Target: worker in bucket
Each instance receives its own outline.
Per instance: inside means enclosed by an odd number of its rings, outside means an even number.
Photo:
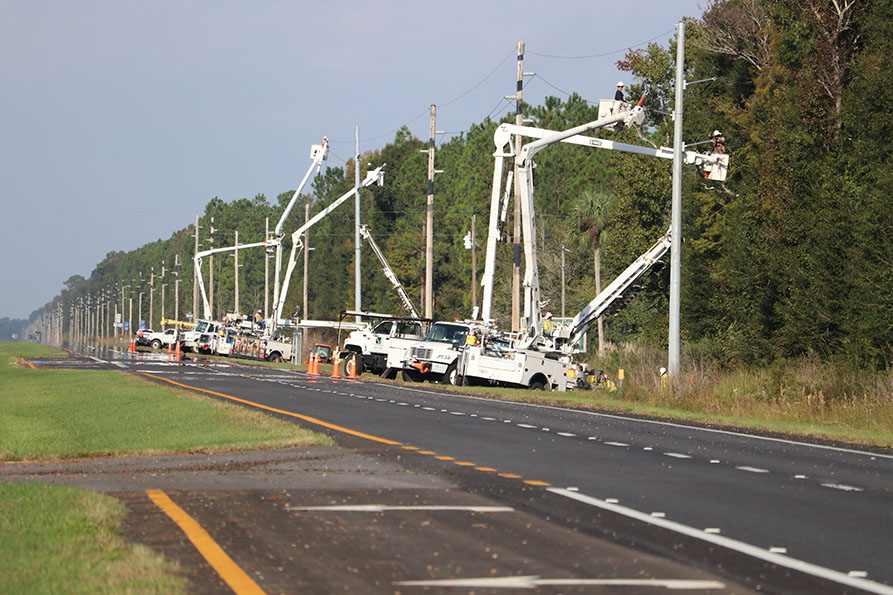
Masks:
[[[555,324],[553,320],[553,315],[551,312],[547,312],[542,327],[544,336],[551,338],[554,332],[555,328]]]
[[[722,134],[719,130],[714,130],[711,140],[713,141],[713,147],[712,152],[718,154],[724,154],[726,150],[725,144],[726,140]]]
[[[624,89],[624,85],[623,81],[618,81],[617,85],[617,89],[615,93],[615,101],[625,101],[623,89]]]

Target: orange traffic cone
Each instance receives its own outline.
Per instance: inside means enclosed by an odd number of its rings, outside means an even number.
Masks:
[[[311,375],[318,375],[317,363],[316,358],[316,353],[311,353],[309,357],[309,361],[307,373]]]
[[[134,353],[136,352],[136,348],[135,339],[131,339],[130,346],[129,352]]]
[[[331,376],[333,378],[341,378],[339,367],[340,367],[340,358],[336,355],[333,361],[333,368]]]
[[[352,379],[357,379],[356,366],[356,359],[357,355],[354,355],[349,358],[347,365],[347,378]]]
[[[180,343],[178,340],[176,343],[175,354],[175,358],[178,363],[181,359],[181,348]]]
[[[169,343],[167,347],[168,361],[171,361],[172,359],[172,344]]]

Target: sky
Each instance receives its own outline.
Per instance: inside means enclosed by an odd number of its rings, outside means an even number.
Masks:
[[[564,98],[574,91],[591,101],[612,97],[617,79],[636,82],[615,67],[629,49],[655,42],[666,47],[682,17],[700,17],[709,0],[641,0],[633,4],[594,0],[453,0],[437,3],[413,0],[0,0],[0,216],[0,317],[25,318],[58,295],[71,275],[89,276],[110,251],[130,251],[191,225],[212,197],[230,201],[263,193],[270,201],[297,186],[310,164],[310,146],[326,137],[330,140],[329,166],[341,167],[353,156],[357,126],[361,152],[383,148],[404,124],[420,140],[429,137],[429,105],[437,105],[438,144],[490,116],[496,120],[515,106],[503,97],[516,93],[517,42],[525,42],[524,71],[536,74],[525,79],[524,102],[540,106],[548,95]]]

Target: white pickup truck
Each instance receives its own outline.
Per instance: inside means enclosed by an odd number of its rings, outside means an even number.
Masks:
[[[177,329],[168,329],[162,332],[153,331],[151,330],[141,329],[137,336],[137,340],[138,344],[149,346],[156,350],[173,344],[177,341],[178,333]]]

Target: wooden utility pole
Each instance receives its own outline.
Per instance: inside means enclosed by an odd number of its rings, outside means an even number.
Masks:
[[[151,269],[150,294],[150,310],[147,328],[154,329],[153,325],[154,307],[154,281],[155,277],[154,270],[154,265]]]
[[[432,104],[430,108],[430,129],[428,153],[428,171],[427,194],[426,221],[426,263],[425,286],[425,315],[428,319],[433,317],[433,224],[434,202],[434,180],[436,113],[436,105]]]
[[[193,267],[193,302],[192,307],[193,321],[197,319],[196,315],[198,306],[198,282],[197,271]],[[199,250],[199,216],[196,215],[194,232],[195,244],[193,256],[197,254]]]
[[[358,125],[355,128],[355,186],[357,189],[355,195],[355,305],[355,311],[362,311],[362,298],[361,251],[362,241],[360,232],[361,220],[361,215],[360,211],[361,204],[360,189],[360,169],[359,130]],[[357,317],[357,322],[361,322],[361,318]],[[304,318],[307,318],[305,307]]]
[[[476,244],[475,240],[476,236],[476,214],[473,214],[471,224],[471,241],[472,263],[472,310],[473,312],[477,304],[477,300],[476,261]]]
[[[516,135],[515,142],[514,183],[515,184],[513,247],[512,314],[512,330],[516,332],[520,330],[521,265],[522,248],[521,243],[521,226],[520,177],[518,171],[518,156],[521,150],[522,140],[521,135]],[[515,123],[519,126],[523,124],[523,65],[525,45],[523,41],[518,43],[517,54],[516,109]]]
[[[270,256],[265,247],[264,263],[265,261],[265,274],[264,297],[264,319],[269,318],[269,260]],[[265,239],[269,239],[269,217],[265,217]]]
[[[235,284],[234,291],[235,295],[234,304],[234,314],[239,314],[239,273],[238,248],[239,244],[238,237],[238,232],[236,229],[235,236],[234,265],[235,269],[234,273],[235,277]]]
[[[209,255],[209,294],[210,292],[209,303],[210,311],[209,315],[212,320],[216,319],[214,307],[214,256],[213,253]],[[214,250],[214,235],[215,231],[214,224],[214,219],[213,215],[210,219],[209,236],[209,250]],[[194,318],[198,319],[197,312],[194,312]]]
[[[179,254],[175,254],[175,293],[174,316],[174,320],[180,320],[179,315],[179,295],[180,273],[180,267]]]
[[[165,262],[166,261],[162,260],[161,283],[161,320],[165,319],[165,291],[166,285],[165,272],[166,274],[165,266]],[[162,332],[165,326],[162,322],[161,327]]]

